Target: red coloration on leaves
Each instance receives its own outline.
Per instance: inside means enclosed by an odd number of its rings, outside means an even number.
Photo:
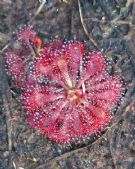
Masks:
[[[69,42],[67,43],[60,40],[54,40],[45,45],[39,53],[38,57],[33,59],[33,66],[31,72],[27,71],[28,75],[25,82],[25,86],[23,86],[22,103],[28,114],[28,123],[34,128],[35,128],[44,134],[50,139],[60,144],[73,143],[77,140],[87,139],[91,135],[104,130],[108,126],[111,121],[112,116],[111,113],[112,109],[116,107],[122,95],[122,85],[119,76],[112,76],[107,73],[107,64],[104,55],[100,52],[87,52],[82,42]],[[13,77],[21,77],[25,73],[23,58],[17,56],[12,52],[8,52],[6,56],[9,71]],[[24,29],[18,37],[19,40],[27,42],[29,40],[34,42],[38,45],[42,45],[39,39],[35,38],[35,33],[29,27]]]
[[[85,138],[99,131],[105,130],[106,125],[107,127],[111,120],[111,111],[117,104],[121,96],[121,90],[122,86],[119,77],[114,76],[110,76],[106,71],[106,62],[104,57],[101,52],[92,52],[87,55],[84,48],[83,44],[79,42],[74,42],[63,46],[59,49],[59,53],[56,57],[54,47],[52,51],[42,52],[41,56],[36,60],[35,65],[35,70],[36,76],[48,80],[42,84],[51,95],[51,98],[48,93],[44,93],[44,97],[50,99],[44,99],[44,104],[37,108],[37,107],[34,100],[32,105],[35,105],[32,109],[28,114],[28,121],[31,126],[36,128],[46,135],[52,140],[58,143],[66,143],[73,142],[77,139]],[[26,101],[30,103],[31,98],[26,98]]]
[[[63,41],[60,39],[55,39],[51,41],[46,44],[47,49],[57,50],[61,49],[62,45],[63,45]]]
[[[71,72],[68,72],[72,75],[71,78],[74,85],[75,85],[79,71],[80,67],[80,63],[84,54],[84,46],[83,44],[79,42],[74,42],[76,43],[71,43],[70,45],[70,43],[66,46],[64,50],[65,50],[66,56],[68,58],[69,66],[69,71]]]
[[[36,32],[33,31],[30,26],[26,27],[25,25],[25,27],[21,29],[21,30],[17,32],[17,39],[21,42],[26,44],[30,42],[33,42],[35,40]]]
[[[63,97],[60,93],[57,93],[49,92],[49,90],[51,91],[51,87],[50,89],[45,88],[44,86],[37,84],[35,85],[30,85],[26,87],[28,88],[24,91],[23,98],[23,104],[24,104],[26,109],[29,111],[37,110],[41,107],[44,107],[45,104],[51,101],[56,101],[54,100],[59,99]]]
[[[20,56],[13,52],[6,52],[5,55],[5,57],[9,72],[8,70],[8,72],[13,78],[15,82],[17,87],[20,87],[24,78],[25,66],[24,56]]]

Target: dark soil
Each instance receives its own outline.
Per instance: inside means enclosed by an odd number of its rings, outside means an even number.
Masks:
[[[135,169],[135,2],[132,0],[52,0],[47,0],[40,12],[36,15],[37,10],[41,4],[41,2],[37,0],[1,0],[0,3],[0,97],[0,169]],[[124,78],[126,91],[123,99],[114,116],[111,127],[99,138],[92,142],[86,145],[66,149],[58,146],[54,143],[50,142],[47,138],[28,126],[26,119],[26,114],[23,110],[19,102],[19,93],[10,84],[4,69],[3,53],[14,41],[13,32],[23,25],[27,25],[29,24],[33,25],[35,31],[37,31],[39,36],[45,40],[57,37],[69,39],[77,39],[85,41],[90,50],[100,50],[104,52],[112,64],[114,69],[118,74],[121,73]]]

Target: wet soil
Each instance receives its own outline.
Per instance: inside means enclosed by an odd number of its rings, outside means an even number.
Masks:
[[[0,169],[83,169],[135,169],[135,2],[132,0],[76,0],[46,0],[39,14],[37,11],[41,5],[41,1],[35,0],[1,0],[0,3],[0,97]],[[56,38],[77,39],[85,41],[85,42],[90,50],[100,50],[104,52],[110,61],[116,73],[121,73],[124,78],[126,91],[120,105],[115,113],[112,124],[105,133],[94,141],[82,146],[67,148],[60,147],[54,143],[50,142],[47,138],[28,126],[26,119],[26,114],[23,110],[19,102],[19,95],[10,84],[4,69],[3,52],[10,46],[14,40],[13,32],[23,25],[27,25],[31,24],[38,33],[38,35],[46,41],[51,38]]]

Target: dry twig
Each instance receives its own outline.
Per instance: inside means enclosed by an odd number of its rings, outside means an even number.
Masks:
[[[79,13],[81,22],[82,25],[85,33],[94,46],[99,50],[99,48],[96,42],[92,37],[90,33],[89,33],[86,25],[83,18],[83,13],[82,12],[80,0],[78,0]]]
[[[46,2],[46,0],[38,0],[40,1],[40,5],[32,18],[30,19],[29,23],[30,25],[33,21],[41,11],[43,8]]]
[[[0,80],[1,78],[0,83],[1,83],[0,85],[1,95],[3,103],[4,111],[5,111],[6,121],[7,130],[8,142],[8,150],[11,151],[12,149],[12,119],[11,121],[12,117],[12,109],[11,107],[12,99],[10,91],[6,77],[6,75],[4,70],[4,66],[2,65],[4,65],[2,56],[0,56]],[[7,45],[1,50],[1,54],[2,52],[8,45]]]

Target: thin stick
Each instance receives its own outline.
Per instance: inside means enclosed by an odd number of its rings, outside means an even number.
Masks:
[[[92,37],[90,33],[88,32],[87,27],[84,21],[83,16],[82,10],[81,7],[80,0],[78,0],[78,4],[80,17],[81,23],[83,27],[85,33],[88,37],[89,39],[98,50],[99,50],[99,48],[96,42]]]
[[[41,3],[34,15],[30,20],[29,23],[32,23],[33,21],[36,17],[41,11],[44,6],[44,5],[46,2],[46,0],[40,0],[40,4]]]
[[[3,104],[5,112],[6,120],[7,131],[8,141],[8,150],[11,151],[12,149],[12,120],[11,122],[12,116],[11,107],[10,107],[11,97],[9,91],[10,93],[7,83],[9,82],[7,82],[3,66],[3,60],[1,55],[0,60],[0,70],[1,68],[0,73],[1,71],[0,75],[0,79],[2,79],[1,82],[0,87],[1,85],[1,89]],[[1,51],[3,51],[2,49]]]

